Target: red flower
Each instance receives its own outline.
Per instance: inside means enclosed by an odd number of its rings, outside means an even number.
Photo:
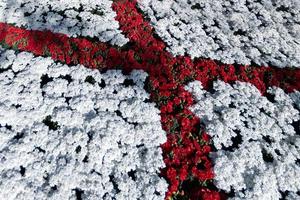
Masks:
[[[206,153],[204,154],[211,152],[211,147],[207,145],[206,144],[203,148],[203,153]]]
[[[202,139],[207,142],[208,142],[210,138],[208,134],[204,133],[202,135]]]
[[[182,181],[184,181],[186,178],[188,174],[188,167],[189,166],[185,165],[180,169],[179,179]]]
[[[183,118],[181,122],[181,126],[185,129],[189,128],[190,124],[191,124],[189,119],[187,118]]]

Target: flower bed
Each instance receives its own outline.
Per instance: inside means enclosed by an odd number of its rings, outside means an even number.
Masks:
[[[214,175],[220,173],[220,170],[215,171],[210,155],[215,150],[214,137],[211,141],[209,134],[213,136],[219,132],[213,133],[203,125],[202,118],[197,117],[189,108],[196,103],[193,95],[184,88],[187,84],[195,80],[200,81],[204,89],[213,93],[213,84],[217,79],[233,85],[236,81],[247,82],[257,88],[253,96],[257,98],[261,95],[268,97],[267,91],[269,87],[275,86],[280,88],[287,93],[293,92],[300,89],[300,70],[290,68],[280,69],[272,67],[261,67],[245,65],[225,64],[210,59],[192,59],[187,56],[179,56],[175,57],[167,51],[165,43],[154,34],[154,30],[138,11],[136,1],[119,0],[113,3],[112,7],[117,13],[116,19],[119,23],[121,30],[130,41],[125,46],[115,47],[108,44],[81,38],[71,38],[63,34],[49,32],[24,30],[4,23],[0,23],[0,41],[5,48],[12,48],[16,50],[32,52],[34,55],[51,57],[53,60],[70,65],[79,64],[104,71],[112,69],[122,69],[123,73],[127,74],[136,69],[144,70],[149,76],[145,89],[151,94],[150,99],[155,102],[160,110],[162,128],[167,134],[167,142],[161,145],[163,152],[163,157],[166,167],[161,170],[161,176],[165,178],[169,186],[165,198],[170,199],[221,199],[226,197],[220,189],[228,190],[228,185],[234,185],[234,183],[228,183],[222,186],[221,181],[218,189],[218,179],[216,179],[216,187],[213,183]],[[283,195],[291,197],[296,196],[297,188],[287,190],[281,189],[274,189],[277,196]],[[299,109],[295,105],[299,105],[299,100],[291,103],[292,99],[288,103],[294,104],[293,109]],[[246,189],[237,187],[236,192],[237,197],[241,194],[240,190]],[[297,124],[291,124],[290,129],[297,131]],[[256,194],[246,191],[249,196]],[[246,146],[239,151],[247,151]],[[281,190],[285,194],[277,194]],[[288,195],[288,191],[295,191]],[[221,164],[216,166],[223,166],[221,159]],[[299,134],[294,136],[298,138]]]
[[[1,165],[0,170],[2,175],[6,175],[1,180],[7,184],[0,184],[1,197],[7,199],[29,199],[33,197],[40,199],[73,199],[80,194],[81,198],[112,199],[110,198],[124,199],[153,198],[162,200],[167,189],[166,181],[158,177],[159,168],[165,167],[162,156],[162,151],[159,146],[166,141],[165,133],[161,127],[159,112],[153,103],[145,102],[149,97],[143,88],[147,74],[140,71],[134,71],[126,77],[119,71],[111,70],[103,74],[98,71],[89,69],[82,66],[68,66],[54,63],[50,58],[34,57],[30,52],[15,53],[13,50],[0,50],[1,90],[0,120],[1,128]],[[132,84],[128,87],[128,82]]]
[[[3,22],[31,30],[49,30],[58,33],[63,33],[69,36],[76,37],[83,36],[93,38],[98,38],[100,41],[107,42],[118,45],[124,45],[128,40],[122,35],[117,21],[114,20],[116,14],[112,10],[111,5],[112,1],[108,0],[94,1],[85,0],[77,1],[72,1],[66,0],[62,1],[58,0],[47,1],[27,0],[13,0],[15,1],[0,0],[0,21]]]
[[[266,97],[262,96],[258,90],[252,85],[248,83],[237,82],[233,85],[220,81],[214,82],[213,89],[211,92],[203,90],[200,82],[194,81],[185,88],[195,96],[195,105],[191,106],[191,111],[197,115],[205,126],[208,134],[212,137],[213,144],[217,151],[211,155],[215,163],[214,167],[215,177],[214,179],[217,187],[228,192],[234,192],[233,196],[237,199],[280,199],[282,194],[286,193],[296,198],[296,194],[300,188],[299,162],[300,158],[300,144],[299,129],[300,119],[299,108],[300,95],[299,91],[293,93],[287,94],[282,90],[276,87],[268,89]]]
[[[296,67],[300,67],[300,60],[299,56],[300,46],[298,42],[300,38],[299,33],[299,14],[300,6],[299,2],[290,0],[280,1],[267,1],[245,0],[232,1],[220,0],[194,1],[152,0],[140,0],[139,4],[142,10],[146,13],[158,34],[168,45],[168,49],[175,55],[183,55],[186,53],[192,57],[202,57],[220,60],[225,63],[234,64],[232,63],[247,64],[255,63],[261,65],[273,65],[279,67],[291,66]]]

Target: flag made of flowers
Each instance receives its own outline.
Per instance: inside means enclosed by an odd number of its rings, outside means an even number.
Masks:
[[[69,0],[65,1],[55,0],[48,1],[28,0],[0,0],[0,199],[55,199],[152,200],[156,199],[175,200],[219,200],[223,199],[300,200],[300,25],[300,2],[295,0],[275,1],[268,0],[262,1],[248,0],[224,1],[192,0],[188,1],[156,0]]]

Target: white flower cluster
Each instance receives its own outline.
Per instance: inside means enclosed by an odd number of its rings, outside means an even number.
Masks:
[[[134,71],[129,75],[123,75],[119,70],[110,70],[102,74],[98,71],[85,68],[81,66],[69,66],[56,63],[49,58],[37,57],[25,52],[17,53],[11,50],[0,49],[0,182],[0,199],[105,199],[136,199],[163,200],[168,186],[165,180],[158,175],[164,164],[160,145],[166,141],[166,136],[161,126],[159,111],[153,103],[148,102],[149,95],[143,88],[147,73],[140,71]]]
[[[33,0],[0,0],[0,21],[12,24],[29,29],[38,30],[42,30],[47,29],[59,33],[63,33],[73,37],[83,36],[96,37],[101,41],[104,42],[110,41],[111,44],[124,45],[128,40],[121,33],[118,22],[114,19],[117,14],[111,9],[112,0],[106,0],[97,1],[91,0],[53,0],[49,1]]]
[[[206,127],[208,134],[212,136],[213,143],[218,151],[211,155],[215,163],[214,170],[216,174],[215,180],[217,187],[228,192],[234,192],[234,199],[250,199],[277,200],[284,196],[288,199],[300,199],[299,193],[300,189],[300,125],[299,102],[300,98],[299,91],[289,95],[279,88],[269,88],[267,97],[262,96],[256,87],[248,83],[237,82],[232,86],[222,81],[218,81],[214,83],[213,91],[209,92],[203,89],[200,82],[196,81],[191,83],[186,87],[195,97],[196,104],[191,109],[202,121]]]
[[[300,45],[298,41],[300,40],[300,0],[268,0],[264,1],[250,0],[175,0],[140,0],[139,4],[142,10],[148,15],[158,34],[169,46],[169,50],[176,55],[182,55],[186,53],[194,57],[204,57],[219,60],[225,63],[234,63],[249,64],[252,62],[262,65],[271,64],[280,67],[293,66],[300,67]]]

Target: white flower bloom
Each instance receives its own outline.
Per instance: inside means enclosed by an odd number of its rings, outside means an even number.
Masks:
[[[48,58],[36,57],[29,53],[17,53],[11,50],[5,50],[1,48],[0,53],[0,171],[1,178],[0,185],[0,199],[75,199],[80,196],[84,199],[163,199],[168,186],[165,180],[158,175],[160,168],[165,166],[163,160],[160,145],[166,141],[166,136],[161,126],[159,111],[154,104],[144,102],[150,96],[143,88],[147,73],[140,71],[134,71],[127,77],[117,70],[110,70],[103,74],[96,70],[91,70],[79,65],[70,67],[65,65],[59,64]],[[126,80],[131,80],[130,85],[126,85]]]
[[[300,147],[299,124],[300,119],[299,104],[299,91],[287,95],[282,89],[273,87],[268,89],[269,96],[275,99],[265,97],[261,95],[257,88],[249,83],[236,82],[233,86],[222,81],[216,81],[213,86],[214,90],[212,93],[204,90],[199,81],[194,81],[185,88],[195,96],[196,103],[191,107],[191,111],[197,115],[205,125],[208,133],[212,138],[213,143],[218,151],[211,154],[214,161],[215,181],[217,187],[228,192],[232,190],[236,193],[234,199],[251,199],[277,200],[281,198],[283,193],[287,192],[290,199],[299,199],[300,183],[300,168],[299,164],[300,156]]]
[[[184,0],[139,0],[139,5],[149,18],[157,33],[168,45],[168,50],[175,55],[183,55],[186,53],[193,57],[201,57],[219,60],[225,63],[231,63],[250,64],[252,61],[260,65],[266,65],[270,64],[280,67],[300,67],[300,45],[298,41],[300,40],[300,1],[296,0],[272,1],[240,0],[236,1],[218,0],[194,0],[190,1]]]
[[[120,31],[118,22],[114,19],[117,14],[111,9],[112,0],[106,0],[97,1],[89,0],[53,0],[49,1],[31,0],[0,0],[0,22],[4,22],[28,29],[39,30],[50,30],[54,32],[66,34],[73,37],[83,36],[96,37],[103,42],[109,42],[114,45],[125,45],[128,41]]]

